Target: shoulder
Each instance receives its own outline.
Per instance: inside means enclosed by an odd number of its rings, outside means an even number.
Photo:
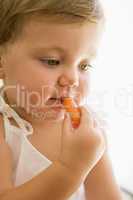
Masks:
[[[9,145],[6,143],[5,138],[4,123],[3,116],[4,115],[0,114],[0,194],[2,194],[6,191],[13,188],[12,177],[13,161],[13,157],[12,152]]]
[[[0,144],[4,142],[5,142],[5,136],[4,123],[3,115],[0,113]]]

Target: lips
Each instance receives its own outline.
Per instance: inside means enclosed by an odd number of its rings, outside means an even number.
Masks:
[[[51,98],[48,100],[55,101],[60,101],[62,104],[63,98],[64,97],[59,97],[61,98]]]
[[[61,98],[57,98],[51,97],[53,98],[49,98],[47,102],[47,106],[48,105],[51,107],[62,107],[63,108],[62,102]]]
[[[56,96],[58,97],[54,96],[50,97],[47,101],[48,105],[50,105],[50,107],[60,107],[64,108],[63,102],[65,100],[63,99],[67,97],[67,98],[71,97],[70,98],[74,99],[74,101],[78,103],[76,98],[73,98],[75,97],[68,95],[69,96],[64,95],[66,96],[59,96],[61,97]]]
[[[47,100],[49,101],[51,101],[56,102],[54,101],[58,102],[61,102],[61,98],[51,98],[49,99]]]

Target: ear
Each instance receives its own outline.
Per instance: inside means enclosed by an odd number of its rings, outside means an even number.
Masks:
[[[2,60],[0,56],[0,79],[4,79],[5,76],[4,71],[3,65],[2,64]]]

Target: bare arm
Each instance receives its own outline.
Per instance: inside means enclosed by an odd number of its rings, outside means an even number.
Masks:
[[[46,199],[49,200],[65,200],[71,196],[74,191],[78,188],[82,180],[83,179],[76,175],[75,176],[70,173],[66,167],[65,167],[61,164],[57,162],[56,162],[52,164],[46,170],[35,177],[30,181],[16,188],[8,190],[0,196],[0,200],[9,200],[13,199],[16,200],[23,200],[27,199],[30,200],[42,200]]]
[[[86,179],[84,183],[86,196],[86,200],[90,200],[88,199],[95,200],[122,200],[122,197],[119,186],[118,185],[116,182],[111,165],[111,164],[108,158],[107,153],[105,153],[101,159],[89,174]]]

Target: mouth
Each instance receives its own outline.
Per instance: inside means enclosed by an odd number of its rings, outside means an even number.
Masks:
[[[63,104],[62,103],[63,99],[62,98],[58,98],[52,97],[53,98],[49,98],[47,102],[48,104],[46,105],[49,105],[51,107],[59,107],[63,108]]]
[[[59,107],[59,106],[63,108],[64,108],[64,99],[67,98],[72,98],[77,105],[79,105],[79,99],[75,97],[72,95],[67,95],[63,96],[53,96],[49,97],[47,101],[48,103],[51,107],[56,107],[54,106]]]

